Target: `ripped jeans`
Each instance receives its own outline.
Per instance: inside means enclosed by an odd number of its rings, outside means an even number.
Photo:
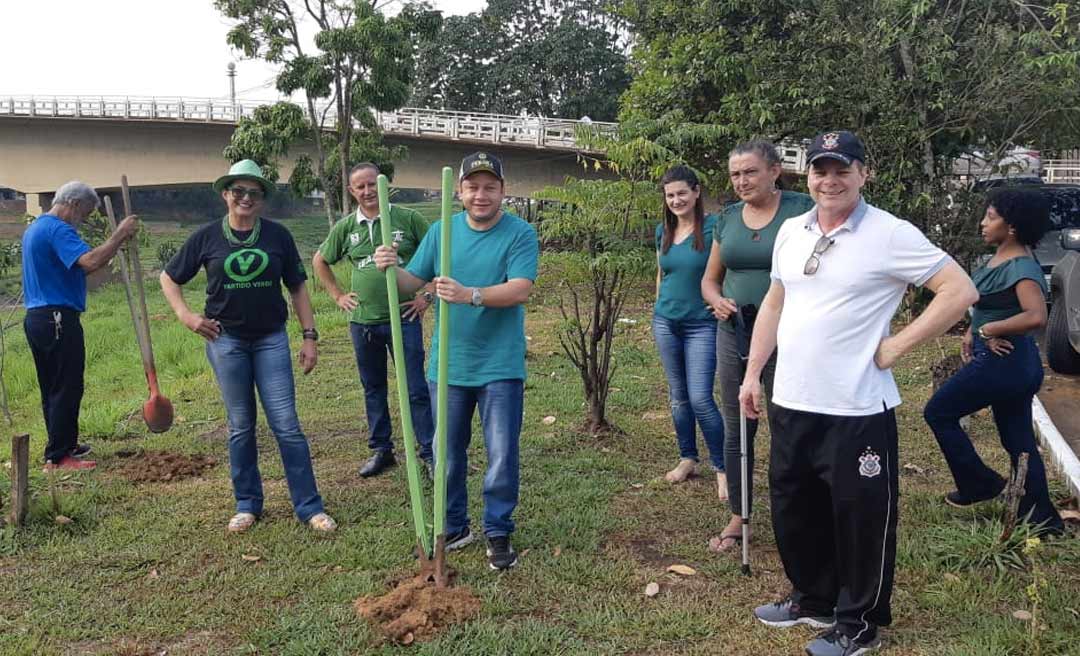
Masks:
[[[668,382],[672,416],[681,458],[699,461],[695,425],[700,427],[714,469],[724,472],[724,425],[713,394],[716,365],[716,340],[717,322],[713,320],[689,320],[677,321],[654,315],[652,326],[654,335]]]

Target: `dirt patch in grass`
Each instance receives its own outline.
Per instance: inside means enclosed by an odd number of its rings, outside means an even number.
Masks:
[[[931,365],[930,369],[933,383],[933,389],[935,392],[950,378],[964,366],[961,356],[958,354],[952,354]]]
[[[125,462],[116,469],[116,473],[134,483],[169,482],[199,476],[207,469],[217,464],[215,459],[200,455],[188,455],[165,451],[150,451],[141,453],[131,452],[119,452],[118,455],[126,458]]]
[[[356,600],[354,606],[358,615],[370,622],[378,633],[387,639],[400,644],[409,644],[430,639],[447,626],[469,620],[480,612],[481,603],[470,589],[462,587],[437,588],[420,576],[393,583],[390,591],[383,595],[363,597]]]

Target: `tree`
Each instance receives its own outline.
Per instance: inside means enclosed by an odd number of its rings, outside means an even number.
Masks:
[[[559,306],[563,320],[558,337],[564,352],[577,369],[581,378],[587,407],[586,429],[593,435],[612,429],[606,417],[606,403],[617,364],[613,358],[613,346],[624,304],[635,286],[655,272],[656,260],[652,237],[654,228],[661,213],[661,197],[654,182],[670,162],[667,152],[644,140],[602,143],[594,134],[592,144],[607,147],[606,161],[621,174],[618,180],[567,180],[563,186],[545,188],[534,195],[541,200],[538,225],[541,236],[549,246],[545,248],[545,261],[559,269]]]
[[[407,3],[399,14],[389,18],[378,11],[377,0],[228,0],[215,0],[215,6],[227,17],[237,21],[228,34],[227,42],[248,57],[259,57],[282,66],[275,85],[284,94],[303,93],[306,130],[300,129],[297,113],[279,106],[241,125],[228,151],[233,156],[255,152],[270,157],[282,156],[303,132],[316,148],[315,166],[301,157],[293,178],[300,188],[337,189],[341,209],[349,208],[347,177],[352,153],[370,143],[380,133],[370,110],[388,111],[403,106],[411,87],[418,40],[437,31],[440,15],[424,4]],[[317,28],[313,50],[300,34],[301,19],[312,20]],[[328,220],[333,224],[332,197],[327,193]],[[260,137],[270,141],[265,147],[256,143]],[[333,135],[330,144],[324,135]],[[272,161],[256,159],[264,165]]]
[[[644,138],[692,163],[714,180],[723,179],[727,152],[736,141],[755,136],[802,140],[828,128],[853,128],[866,142],[874,175],[867,192],[874,202],[915,223],[942,246],[964,261],[973,255],[973,196],[960,192],[951,168],[960,156],[977,148],[988,153],[993,162],[1013,144],[1052,150],[1080,144],[1080,26],[1075,3],[1040,0],[873,0],[861,4],[840,0],[730,0],[722,3],[687,0],[622,0],[620,11],[638,38],[632,57],[633,82],[622,101],[623,139]]]
[[[437,37],[421,46],[420,66],[410,104],[454,110],[517,114],[523,111],[536,115],[576,118],[586,115],[597,120],[613,120],[618,109],[618,97],[629,83],[625,46],[627,38],[624,21],[595,2],[584,0],[491,0],[482,13],[446,18]]]

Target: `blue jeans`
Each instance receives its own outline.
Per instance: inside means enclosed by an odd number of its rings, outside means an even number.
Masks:
[[[478,387],[449,385],[448,390],[447,453],[447,500],[446,535],[457,533],[469,526],[466,480],[468,472],[468,447],[471,439],[473,410],[478,406],[488,463],[483,482],[483,528],[485,536],[492,537],[509,535],[514,531],[513,512],[518,502],[519,490],[519,445],[523,414],[524,381],[516,379],[494,381]],[[436,383],[429,383],[431,397],[436,397]]]
[[[654,335],[668,382],[672,416],[681,458],[699,461],[695,432],[695,423],[699,425],[714,469],[724,472],[724,425],[713,394],[716,365],[716,338],[717,324],[715,320],[699,320],[675,321],[654,315],[652,326]]]
[[[277,441],[294,510],[299,519],[305,522],[314,515],[323,512],[323,503],[316,486],[307,439],[301,429],[296,411],[293,373],[287,334],[283,327],[276,332],[254,339],[242,339],[224,333],[206,345],[207,356],[217,379],[225,405],[229,430],[230,473],[233,485],[237,511],[260,515],[263,509],[263,495],[256,442],[256,415],[255,392],[257,388],[269,426]]]
[[[392,449],[390,412],[388,407],[387,354],[393,357],[391,324],[362,324],[350,323],[350,331],[361,382],[364,389],[369,435],[368,446],[375,451]],[[413,428],[419,447],[419,455],[426,460],[432,460],[432,442],[434,430],[430,397],[424,376],[424,352],[421,320],[406,320],[402,319],[402,334]]]
[[[1019,516],[1024,517],[1031,513],[1029,521],[1037,525],[1046,522],[1046,528],[1060,530],[1064,525],[1049,496],[1044,463],[1038,451],[1032,423],[1031,403],[1043,380],[1043,369],[1036,342],[1029,336],[1016,336],[1009,338],[1015,348],[1009,355],[997,356],[976,335],[973,346],[974,359],[941,386],[924,408],[924,417],[935,435],[961,496],[974,499],[994,496],[1001,487],[1001,476],[983,463],[959,422],[961,418],[987,406],[991,407],[1002,445],[1008,453],[1014,470],[1021,452],[1029,454],[1025,493],[1019,505]]]

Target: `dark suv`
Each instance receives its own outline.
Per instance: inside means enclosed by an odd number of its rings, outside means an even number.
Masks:
[[[1048,363],[1055,372],[1066,374],[1080,374],[1080,235],[1072,231],[1080,228],[1080,184],[1051,184],[1038,186],[1051,199],[1051,218],[1053,227],[1036,246],[1035,254],[1049,280],[1050,294],[1050,309],[1046,332],[1046,354]]]

